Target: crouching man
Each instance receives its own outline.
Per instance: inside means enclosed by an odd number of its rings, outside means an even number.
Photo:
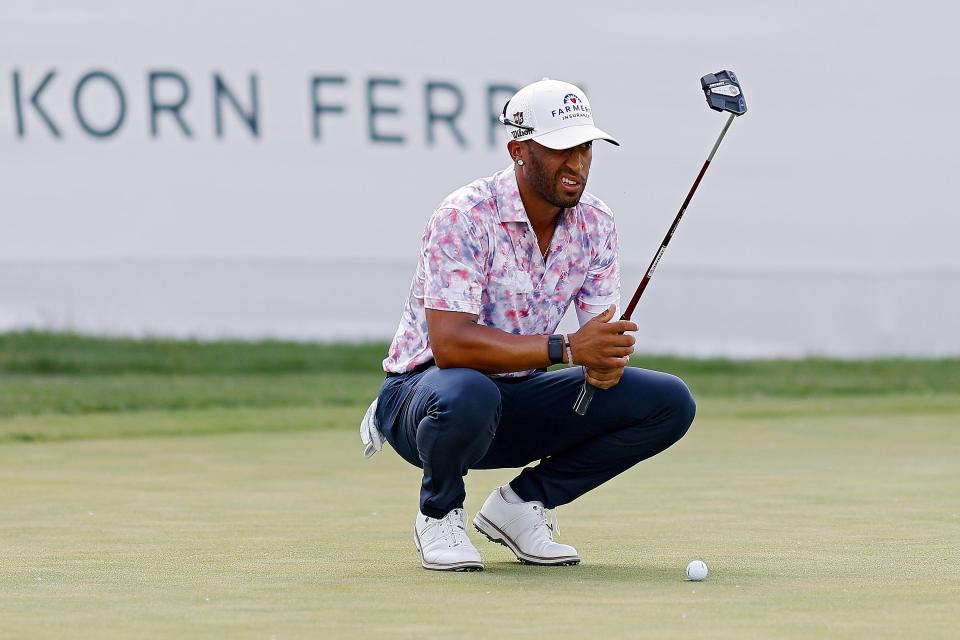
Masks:
[[[612,213],[603,202],[585,191],[595,139],[620,144],[596,127],[585,93],[571,84],[545,79],[522,88],[506,105],[500,121],[511,131],[509,168],[456,190],[443,201],[431,217],[423,237],[419,261],[400,324],[383,365],[387,375],[378,396],[362,421],[361,432],[369,458],[385,439],[405,460],[424,470],[413,534],[423,567],[435,570],[483,570],[483,561],[466,532],[464,475],[471,469],[526,467],[508,484],[494,489],[472,523],[486,538],[507,546],[523,564],[570,565],[581,562],[576,548],[555,541],[551,509],[570,502],[678,441],[692,424],[696,406],[685,384],[673,375],[628,367],[636,324],[614,320],[620,293],[617,237]],[[585,417],[572,411],[584,378],[599,389]],[[553,335],[570,303],[575,305],[581,329],[568,335]],[[550,372],[545,368],[556,363],[583,365]]]

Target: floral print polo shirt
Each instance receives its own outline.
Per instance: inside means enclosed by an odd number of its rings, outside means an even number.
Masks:
[[[478,323],[518,335],[552,335],[572,301],[583,311],[596,314],[619,302],[620,290],[617,237],[612,213],[604,203],[585,191],[578,205],[562,211],[544,263],[535,234],[523,206],[512,165],[505,170],[462,187],[447,197],[431,216],[423,236],[419,260],[397,332],[382,366],[386,372],[404,373],[433,359],[425,312],[425,308],[469,313],[478,316]],[[529,375],[529,370],[506,375],[517,376]]]

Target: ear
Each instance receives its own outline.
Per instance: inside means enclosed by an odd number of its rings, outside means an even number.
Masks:
[[[523,157],[523,145],[519,141],[515,140],[510,140],[507,145],[508,152],[513,162]]]

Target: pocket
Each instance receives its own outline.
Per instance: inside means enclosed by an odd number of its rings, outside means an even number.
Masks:
[[[490,292],[490,299],[496,301],[501,296],[513,296],[530,295],[534,289],[532,279],[528,273],[515,271],[505,275],[497,277],[493,275],[488,282],[488,288]]]
[[[381,389],[379,397],[377,422],[383,437],[400,456],[415,466],[421,466],[416,448],[415,442],[411,443],[411,439],[404,416],[414,395],[415,386],[410,382],[410,378],[419,377],[415,372],[393,377],[387,379]]]

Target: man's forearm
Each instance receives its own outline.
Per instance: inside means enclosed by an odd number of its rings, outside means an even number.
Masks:
[[[505,373],[546,367],[550,365],[547,342],[548,335],[520,336],[482,325],[472,324],[459,326],[454,335],[445,335],[443,340],[435,341],[431,340],[435,360],[440,368],[469,368],[488,373]]]
[[[549,366],[548,335],[519,336],[477,323],[477,316],[467,313],[427,309],[426,314],[430,343],[438,368],[469,368],[488,373],[506,373],[541,368]],[[573,361],[595,370],[622,370],[629,362],[629,356],[633,351],[634,338],[623,333],[637,330],[636,324],[628,321],[611,321],[615,308],[612,304],[606,311],[595,317],[577,331],[569,336]],[[563,350],[562,361],[566,363],[568,350]]]

